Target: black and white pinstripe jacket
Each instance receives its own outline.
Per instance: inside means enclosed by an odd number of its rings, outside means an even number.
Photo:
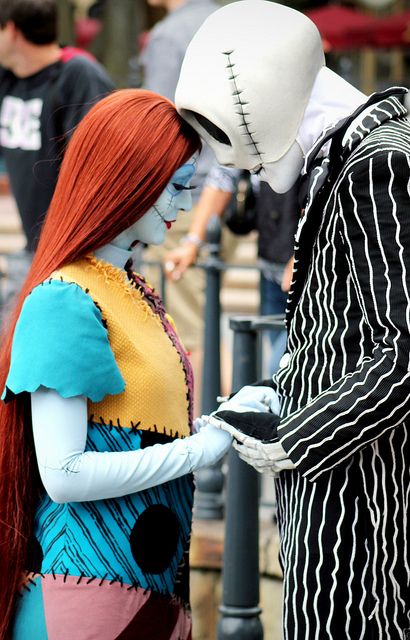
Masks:
[[[307,203],[296,235],[295,270],[287,311],[289,361],[273,379],[281,399],[281,421],[277,430],[282,444],[297,469],[280,473],[276,485],[283,575],[284,640],[402,640],[410,637],[410,567],[408,537],[408,510],[410,499],[410,450],[408,434],[410,407],[410,127],[398,90],[377,95],[333,131],[326,132],[306,160]],[[316,167],[315,156],[328,138],[332,141],[329,156]]]
[[[295,271],[287,308],[289,362],[277,375],[277,389],[281,397],[283,419],[278,430],[281,442],[302,474],[313,481],[342,463],[384,434],[403,424],[410,412],[410,143],[410,124],[404,117],[407,113],[398,96],[392,90],[376,96],[335,129],[324,134],[306,160],[307,174],[317,153],[328,138],[332,140],[330,156],[310,173],[306,207],[296,235]]]

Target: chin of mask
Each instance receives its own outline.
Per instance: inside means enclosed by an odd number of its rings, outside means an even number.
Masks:
[[[304,160],[301,148],[296,141],[282,159],[275,162],[265,164],[256,172],[261,181],[267,182],[273,191],[277,193],[284,193],[290,190],[296,182],[302,169]]]
[[[192,207],[192,200],[190,182],[196,169],[198,154],[195,154],[190,160],[176,171],[167,186],[153,206],[138,220],[128,229],[122,233],[111,243],[123,249],[133,248],[138,243],[158,245],[164,242],[166,232],[170,229],[177,218],[179,211],[189,211]]]

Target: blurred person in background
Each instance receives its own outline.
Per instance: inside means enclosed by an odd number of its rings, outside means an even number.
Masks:
[[[0,145],[11,184],[11,190],[16,202],[26,242],[25,250],[8,257],[7,277],[3,291],[3,304],[10,300],[18,290],[27,272],[55,186],[66,142],[79,122],[93,104],[113,89],[113,84],[102,67],[90,55],[70,47],[61,48],[57,40],[57,0],[0,0]]]
[[[260,311],[262,315],[284,315],[290,286],[293,260],[294,239],[300,215],[300,208],[298,200],[298,188],[293,188],[283,194],[275,193],[266,182],[259,181],[256,197],[256,228],[258,232],[258,264],[261,269],[260,292]],[[286,348],[287,334],[283,323],[283,330],[269,331],[270,351],[268,363],[265,367],[266,375],[271,375],[277,371]]]
[[[193,216],[181,216],[168,235],[163,247],[158,248],[150,247],[144,253],[144,259],[164,262],[167,279],[167,303],[171,314],[174,318],[183,342],[189,352],[195,373],[197,391],[196,396],[197,407],[199,412],[203,352],[202,347],[204,328],[203,316],[205,275],[200,269],[188,270],[180,281],[184,263],[196,256],[205,239],[207,222],[211,214],[229,201],[229,197],[207,191],[201,196],[205,179],[214,161],[214,154],[208,146],[204,144],[198,162],[198,168],[193,184]],[[163,7],[167,12],[166,16],[156,24],[148,35],[141,57],[141,62],[143,73],[143,86],[160,94],[174,101],[176,88],[182,63],[187,46],[195,33],[206,18],[221,5],[211,0],[147,0],[151,7]],[[222,255],[226,257],[235,243],[233,236],[225,231],[223,236]],[[150,280],[159,288],[158,270],[153,269],[148,271]]]
[[[253,230],[257,230],[257,253],[260,270],[260,314],[265,315],[284,315],[292,271],[294,238],[300,214],[300,207],[298,201],[298,188],[294,187],[284,194],[276,194],[266,183],[259,180],[257,176],[252,176],[250,181],[242,176],[242,171],[221,166],[214,161],[207,177],[199,200],[190,222],[189,233],[195,233],[201,240],[205,240],[207,224],[212,215],[219,215],[223,221],[225,212],[227,212],[226,220],[233,233],[238,232],[241,236]],[[270,347],[269,354],[264,360],[264,369],[268,376],[277,370],[286,346],[286,329],[268,332]],[[167,255],[167,260],[172,260],[178,273],[182,277],[190,265],[194,264],[198,256],[199,248],[191,245],[182,245]],[[236,224],[230,213],[232,207],[248,207],[245,190],[252,189],[249,219],[244,210],[238,215]],[[242,180],[246,180],[246,185],[242,187]],[[240,205],[235,202],[239,197]]]

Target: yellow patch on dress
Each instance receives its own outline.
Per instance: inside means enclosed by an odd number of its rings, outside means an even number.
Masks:
[[[165,330],[159,317],[146,301],[142,290],[132,285],[126,277],[124,271],[92,256],[87,257],[62,268],[51,277],[78,284],[93,300],[100,310],[107,327],[109,340],[117,364],[126,384],[124,392],[114,396],[108,395],[100,403],[89,402],[89,415],[94,422],[129,428],[135,427],[183,437],[189,435],[189,403],[185,374],[179,354]]]

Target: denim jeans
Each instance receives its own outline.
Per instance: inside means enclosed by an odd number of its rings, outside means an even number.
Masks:
[[[267,278],[261,272],[260,289],[261,297],[260,310],[262,315],[284,314],[288,295],[282,291],[279,284]],[[279,363],[285,349],[286,345],[287,334],[285,329],[281,330],[275,330],[267,332],[269,336],[270,348],[271,346],[268,363],[268,369],[270,374],[276,372],[279,367]]]
[[[6,262],[6,271],[2,276],[0,282],[0,324],[4,324],[3,323],[13,308],[14,304],[30,268],[33,256],[31,252],[23,249],[5,256]]]

